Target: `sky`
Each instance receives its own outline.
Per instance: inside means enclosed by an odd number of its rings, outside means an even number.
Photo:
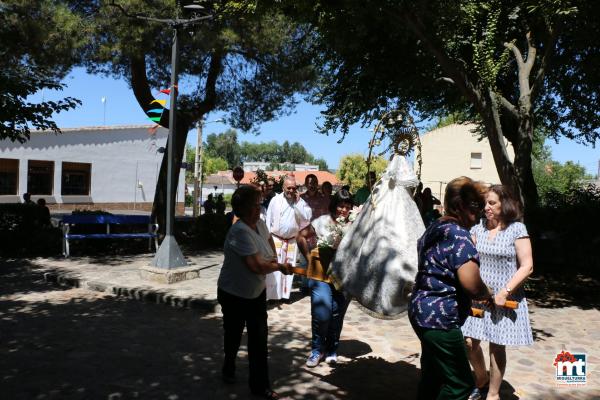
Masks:
[[[140,107],[127,83],[123,80],[87,74],[84,69],[76,69],[62,82],[67,86],[62,92],[43,91],[27,99],[33,102],[43,99],[54,100],[69,96],[82,100],[82,105],[73,110],[55,114],[54,119],[60,128],[68,128],[98,126],[152,124]],[[282,117],[278,120],[265,123],[259,127],[260,135],[246,134],[238,130],[238,142],[246,141],[255,143],[275,140],[280,143],[287,140],[291,143],[298,141],[317,158],[324,158],[331,169],[337,169],[341,158],[349,153],[359,153],[366,156],[368,152],[368,143],[372,134],[367,127],[353,126],[343,142],[339,145],[340,134],[326,136],[316,132],[316,126],[319,121],[320,108],[302,101],[292,115]],[[564,138],[557,144],[550,140],[547,144],[551,147],[553,158],[559,162],[574,161],[585,167],[588,173],[594,175],[598,174],[600,155],[600,140],[595,147],[585,146]],[[213,113],[205,117],[206,123],[203,134],[219,133],[231,128],[221,122],[211,122],[220,119],[221,114]],[[195,146],[197,139],[196,129],[188,134],[188,143]]]

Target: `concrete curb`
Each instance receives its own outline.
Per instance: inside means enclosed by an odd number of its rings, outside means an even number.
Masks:
[[[172,307],[199,310],[204,314],[209,314],[218,312],[220,308],[217,301],[203,298],[193,297],[182,297],[152,289],[118,286],[114,286],[102,282],[94,281],[87,281],[83,279],[54,272],[45,272],[43,275],[46,282],[59,285],[87,289],[93,291],[113,294],[113,295],[139,301],[167,305]]]

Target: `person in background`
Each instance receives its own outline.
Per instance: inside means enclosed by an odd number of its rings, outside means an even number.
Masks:
[[[225,214],[226,204],[223,197],[223,195],[222,193],[217,196],[217,200],[215,206],[216,214],[220,215],[224,215]]]
[[[331,183],[332,182],[326,181],[322,183],[321,187],[321,191],[324,197],[325,196],[328,200],[330,202],[331,202],[333,194],[333,187]]]
[[[324,196],[319,191],[318,178],[313,174],[308,174],[305,179],[304,183],[307,191],[300,196],[308,205],[311,209],[312,213],[311,221],[323,215],[328,214],[329,199]]]
[[[224,362],[222,370],[222,377],[225,383],[235,383],[235,363],[245,326],[248,334],[249,385],[253,395],[268,399],[279,399],[279,395],[270,388],[268,366],[268,334],[265,274],[277,271],[284,274],[289,274],[291,265],[278,263],[275,257],[275,247],[265,224],[260,218],[261,194],[257,188],[250,186],[242,186],[234,192],[231,200],[233,211],[241,219],[231,227],[226,237],[224,245],[224,259],[218,280],[218,299],[223,315],[224,343]]]
[[[37,207],[38,205],[37,214],[37,221],[40,226],[44,227],[48,227],[51,225],[50,216],[50,211],[48,207],[46,205],[46,200],[42,198],[41,198],[37,200]]]
[[[430,225],[434,220],[438,219],[441,215],[438,210],[434,208],[434,205],[439,205],[442,203],[437,198],[432,195],[432,190],[428,187],[422,191],[421,196],[421,209],[420,209],[423,220],[426,227]]]
[[[312,214],[311,209],[298,193],[296,182],[294,176],[287,176],[283,183],[283,192],[273,197],[267,210],[265,221],[275,243],[279,262],[289,262],[294,265],[297,259],[298,252],[296,238],[298,232],[310,223]],[[284,276],[277,271],[266,276],[267,290],[267,299],[272,300],[289,299],[293,280],[293,276]]]
[[[265,210],[269,208],[268,207],[272,199],[276,194],[274,191],[274,183],[273,179],[274,178],[268,177],[267,181],[262,185],[263,195],[263,202],[262,204]]]
[[[533,345],[533,339],[523,285],[533,271],[533,262],[531,244],[525,225],[519,221],[521,214],[520,206],[504,185],[492,185],[488,190],[485,199],[485,216],[480,223],[471,229],[471,234],[481,258],[481,275],[484,282],[493,290],[496,307],[486,310],[483,318],[469,317],[461,329],[466,339],[469,358],[474,370],[476,387],[468,399],[475,400],[486,398],[490,400],[498,400],[500,388],[506,368],[506,346]],[[481,341],[489,341],[490,373],[488,378],[483,352],[480,345]],[[518,301],[518,308],[514,310],[502,307],[508,299]]]
[[[308,285],[311,296],[311,325],[312,329],[311,352],[306,362],[307,367],[316,367],[323,358],[326,363],[333,364],[337,362],[337,350],[342,329],[344,318],[349,302],[342,292],[337,290],[333,284],[312,279],[308,279]],[[309,240],[313,237],[322,238],[331,236],[332,230],[336,224],[346,224],[353,205],[350,193],[342,189],[335,194],[329,208],[329,213],[312,221],[310,225],[300,232],[297,239],[300,250],[306,259],[309,259],[310,252],[316,245],[316,240]],[[323,265],[324,270],[327,270],[328,265]],[[338,245],[334,245],[334,252]],[[339,219],[345,219],[341,223]]]
[[[206,201],[205,201],[203,205],[205,212],[205,214],[213,214],[214,212],[215,207],[215,203],[213,199],[213,194],[209,194]]]
[[[421,378],[418,388],[418,399],[463,400],[468,398],[475,386],[461,329],[470,311],[472,299],[492,304],[492,294],[483,282],[479,274],[479,256],[468,230],[478,222],[484,202],[477,184],[468,177],[459,177],[448,183],[445,194],[445,204],[446,215],[431,224],[418,242],[418,270],[408,309],[411,324],[421,342]]]
[[[329,213],[329,206],[330,200],[319,191],[318,179],[316,175],[312,174],[308,174],[305,178],[304,184],[306,188],[306,192],[301,195],[301,197],[308,205],[311,209],[312,214],[311,221],[313,221],[321,216]],[[302,275],[300,290],[302,294],[307,294],[310,292],[308,279]],[[301,266],[306,267],[307,265],[307,260],[302,252],[301,252],[298,258]],[[314,248],[316,245],[316,238],[312,236],[307,239],[311,242],[309,247]]]
[[[371,190],[377,179],[375,171],[369,171],[365,179],[366,185],[357,190],[357,191],[354,195],[354,204],[357,206],[364,204],[371,193]]]
[[[22,197],[23,197],[23,203],[25,204],[32,205],[36,204],[31,200],[31,196],[30,193],[26,192],[27,193],[24,193]]]

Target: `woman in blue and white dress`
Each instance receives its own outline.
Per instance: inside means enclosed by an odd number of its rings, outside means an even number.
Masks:
[[[483,318],[469,317],[462,327],[462,332],[465,337],[470,361],[475,373],[476,387],[469,399],[474,400],[484,397],[486,390],[488,400],[499,400],[499,391],[506,368],[506,353],[505,346],[514,346],[531,345],[533,341],[526,300],[522,286],[533,271],[533,263],[531,245],[525,225],[518,221],[521,215],[519,204],[510,194],[506,187],[499,185],[492,185],[486,195],[485,204],[485,216],[480,223],[470,230],[480,256],[480,273],[483,280],[495,294],[495,307],[486,311]],[[490,375],[488,379],[483,352],[480,345],[481,341],[489,341]],[[507,300],[514,300],[519,303],[517,309],[503,308]]]

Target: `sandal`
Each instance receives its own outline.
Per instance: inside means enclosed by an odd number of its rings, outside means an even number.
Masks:
[[[473,390],[468,398],[468,400],[481,400],[485,399],[488,390],[488,386],[484,386],[483,388],[477,388],[473,389]]]

